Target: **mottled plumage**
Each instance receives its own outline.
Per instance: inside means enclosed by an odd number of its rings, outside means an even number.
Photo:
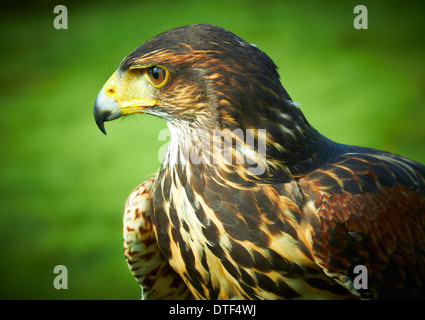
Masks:
[[[124,248],[129,267],[143,289],[142,298],[253,299],[292,299],[425,298],[425,166],[398,155],[377,150],[340,144],[327,139],[312,127],[281,85],[275,64],[265,53],[226,30],[209,25],[190,25],[167,31],[145,42],[128,55],[100,92],[95,104],[95,120],[104,133],[104,122],[129,114],[144,113],[155,115],[165,120],[171,132],[170,143],[158,173],[135,189],[127,201],[124,213]],[[355,288],[353,269],[359,265],[366,267],[368,272],[368,289]]]
[[[153,230],[149,208],[150,194],[155,178],[150,178],[137,187],[130,195],[126,202],[123,221],[124,253],[129,267],[142,289],[142,299],[187,299],[192,297],[188,288],[164,258],[159,250]],[[172,290],[163,290],[163,288],[172,288]]]

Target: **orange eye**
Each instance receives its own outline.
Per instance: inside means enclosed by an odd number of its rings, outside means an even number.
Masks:
[[[154,87],[159,88],[166,84],[168,80],[169,76],[169,74],[167,70],[161,67],[157,66],[155,66],[148,68],[148,71],[147,71],[149,79],[151,83]]]

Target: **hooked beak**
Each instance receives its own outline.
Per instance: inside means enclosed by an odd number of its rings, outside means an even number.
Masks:
[[[104,125],[104,121],[110,121],[118,118],[122,116],[120,107],[118,105],[115,101],[108,97],[106,95],[102,89],[97,96],[94,106],[94,117],[97,125],[100,130],[106,135],[106,131]]]
[[[136,113],[144,113],[144,108],[156,106],[158,102],[153,96],[153,92],[154,88],[150,84],[146,77],[146,72],[138,77],[130,73],[125,73],[118,76],[116,71],[107,81],[97,96],[94,106],[94,118],[99,129],[106,135],[106,131],[104,126],[104,122],[114,120],[123,116]]]

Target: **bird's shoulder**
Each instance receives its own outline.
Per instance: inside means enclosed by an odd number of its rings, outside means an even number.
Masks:
[[[329,193],[336,193],[357,194],[366,192],[369,193],[376,193],[385,188],[393,188],[398,186],[425,195],[425,166],[402,156],[393,153],[362,147],[348,147],[345,152],[313,171],[301,177],[300,181],[320,192]]]
[[[349,289],[353,290],[352,280],[354,266],[365,265],[369,271],[372,289],[369,293],[382,297],[401,296],[405,294],[400,288],[418,287],[418,283],[425,287],[425,218],[425,166],[404,157],[392,153],[359,147],[349,147],[345,153],[340,155],[331,162],[311,172],[297,181],[303,196],[304,230],[311,242],[307,244],[315,260],[323,270]],[[399,286],[399,291],[392,290]]]

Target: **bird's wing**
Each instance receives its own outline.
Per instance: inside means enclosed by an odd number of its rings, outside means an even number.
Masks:
[[[191,299],[191,294],[188,288],[177,273],[172,269],[168,262],[163,256],[157,244],[154,232],[152,226],[149,206],[152,188],[155,178],[150,178],[135,188],[129,196],[125,205],[123,221],[124,253],[130,270],[142,288],[142,299]]]
[[[351,291],[365,297],[370,294],[375,298],[400,298],[425,296],[425,167],[417,163],[397,155],[364,149],[362,153],[348,153],[339,157],[336,161],[301,178],[298,183],[306,201],[304,206],[305,218],[304,231],[309,242],[309,247],[316,263],[321,266],[324,272]],[[358,264],[367,267],[368,290],[357,292],[353,280],[357,276],[353,271]]]

